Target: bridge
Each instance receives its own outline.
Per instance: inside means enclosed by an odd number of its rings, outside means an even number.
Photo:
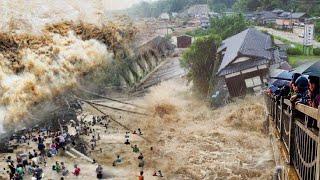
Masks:
[[[296,104],[291,102],[287,99],[277,97],[267,94],[264,95],[267,109],[268,120],[270,120],[269,125],[273,135],[278,139],[278,148],[280,152],[280,156],[284,159],[284,169],[279,170],[277,179],[288,179],[311,180],[320,180],[320,136],[319,132],[320,122],[320,109],[313,108],[302,104]]]

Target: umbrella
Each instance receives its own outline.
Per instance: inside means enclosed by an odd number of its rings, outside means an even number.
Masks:
[[[289,80],[287,80],[275,79],[271,81],[271,84],[277,87],[281,87],[287,85],[289,85]]]
[[[270,71],[270,78],[275,79],[284,80],[291,81],[293,73],[293,72],[288,71],[286,70],[278,69],[274,69]]]
[[[309,62],[304,64],[300,66],[299,66],[292,71],[294,73],[298,73],[306,75],[320,77],[320,61],[315,61],[313,62]]]
[[[281,69],[272,69],[270,72],[270,77],[271,79],[269,83],[271,84],[269,85],[272,85],[276,87],[281,87],[285,85],[288,85],[292,78],[292,75],[293,73],[289,71]]]

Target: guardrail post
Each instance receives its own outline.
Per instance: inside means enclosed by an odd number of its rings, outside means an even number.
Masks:
[[[268,100],[269,104],[268,103],[269,108],[268,106],[269,110],[269,115],[271,118],[273,122],[272,108],[272,101],[273,103],[271,96],[269,95],[267,95]]]
[[[320,180],[320,131],[318,132],[317,143],[317,155],[316,160],[317,158],[316,163],[316,180]],[[320,117],[320,105],[318,108],[318,118]],[[317,119],[317,126],[320,127],[320,122],[318,121],[319,119]]]
[[[273,120],[276,120],[276,108],[277,102],[276,102],[274,97],[272,95],[272,114]]]
[[[280,137],[281,141],[282,141],[284,129],[283,128],[283,123],[282,125],[283,117],[283,112],[284,114],[283,105],[283,97],[281,97],[279,101],[281,109],[280,108],[279,116],[281,117],[277,117],[277,111],[279,111],[278,105],[277,104],[276,107],[276,118],[278,118],[277,121],[279,118]],[[278,100],[277,103],[278,104]]]
[[[295,113],[294,103],[291,102],[289,120],[290,121],[289,124],[289,161],[288,163],[292,165],[293,163],[294,150],[295,146],[294,148],[295,142],[294,144],[295,134],[295,121],[294,117],[296,112]]]

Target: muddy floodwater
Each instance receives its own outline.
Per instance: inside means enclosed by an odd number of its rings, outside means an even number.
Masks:
[[[145,110],[109,102],[101,102],[104,104],[144,112],[151,115],[145,116],[117,112],[106,109],[101,109],[114,117],[117,121],[133,130],[140,128],[143,134],[142,138],[136,135],[130,134],[131,145],[137,145],[144,156],[145,162],[145,179],[159,179],[151,175],[156,170],[161,170],[164,175],[163,179],[272,179],[274,164],[272,151],[268,135],[264,133],[264,106],[262,97],[256,96],[238,100],[224,107],[213,110],[204,102],[196,99],[183,79],[177,78],[153,87],[144,97],[131,99],[130,102],[144,107]],[[113,121],[106,131],[103,127],[94,127],[96,131],[101,134],[101,139],[97,145],[97,150],[89,152],[89,156],[95,159],[103,166],[106,177],[113,179],[136,179],[141,169],[138,166],[138,153],[133,153],[130,145],[124,145],[126,130]],[[78,164],[82,170],[79,178],[84,179],[95,177],[95,171],[96,165],[81,159],[75,159],[62,156],[48,159],[48,166],[44,167],[45,179],[58,179],[61,175],[51,170],[51,166],[56,161],[64,162],[71,171],[74,164]],[[85,106],[84,111],[89,121],[95,115],[102,115],[89,106]],[[118,154],[122,157],[122,163],[113,168],[112,164]],[[32,147],[24,145],[19,148],[21,152],[31,151]],[[91,136],[84,136],[85,140],[89,141]],[[65,179],[74,179],[71,174]],[[0,167],[6,167],[3,161]],[[9,154],[1,154],[3,158]],[[37,144],[30,144],[35,148]],[[3,177],[7,177],[3,171]]]
[[[264,132],[263,124],[265,119],[263,98],[259,96],[245,98],[213,111],[206,103],[195,98],[184,80],[178,79],[168,81],[151,88],[150,92],[141,99],[130,101],[144,106],[151,115],[147,117],[124,114],[113,114],[122,123],[133,129],[141,128],[146,139],[136,138],[132,144],[137,144],[145,156],[146,164],[145,172],[147,177],[152,178],[151,174],[156,170],[161,169],[166,179],[271,179],[274,166],[273,156],[269,138]],[[130,147],[127,147],[123,144],[124,138],[108,135],[108,141],[101,143],[108,151],[104,153],[96,155],[96,159],[101,159],[105,164],[110,164],[116,155],[119,154],[124,157],[125,161],[119,168],[125,170],[121,175],[128,174],[124,178],[130,179],[139,172],[136,157],[132,152]],[[123,136],[126,131],[114,124],[113,133],[121,133]],[[96,111],[87,109],[93,113]],[[153,146],[153,151],[149,150]]]

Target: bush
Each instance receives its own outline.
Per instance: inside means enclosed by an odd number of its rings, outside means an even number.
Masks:
[[[320,56],[320,48],[314,48],[313,50],[313,54],[317,56]]]
[[[186,34],[190,36],[195,37],[207,36],[209,34],[208,30],[205,30],[201,28],[197,28],[196,30],[187,32]]]
[[[295,47],[296,48],[290,48],[287,50],[287,54],[290,55],[303,55],[303,51],[299,48]]]
[[[266,26],[268,28],[273,28],[273,24],[271,23],[267,23]]]

